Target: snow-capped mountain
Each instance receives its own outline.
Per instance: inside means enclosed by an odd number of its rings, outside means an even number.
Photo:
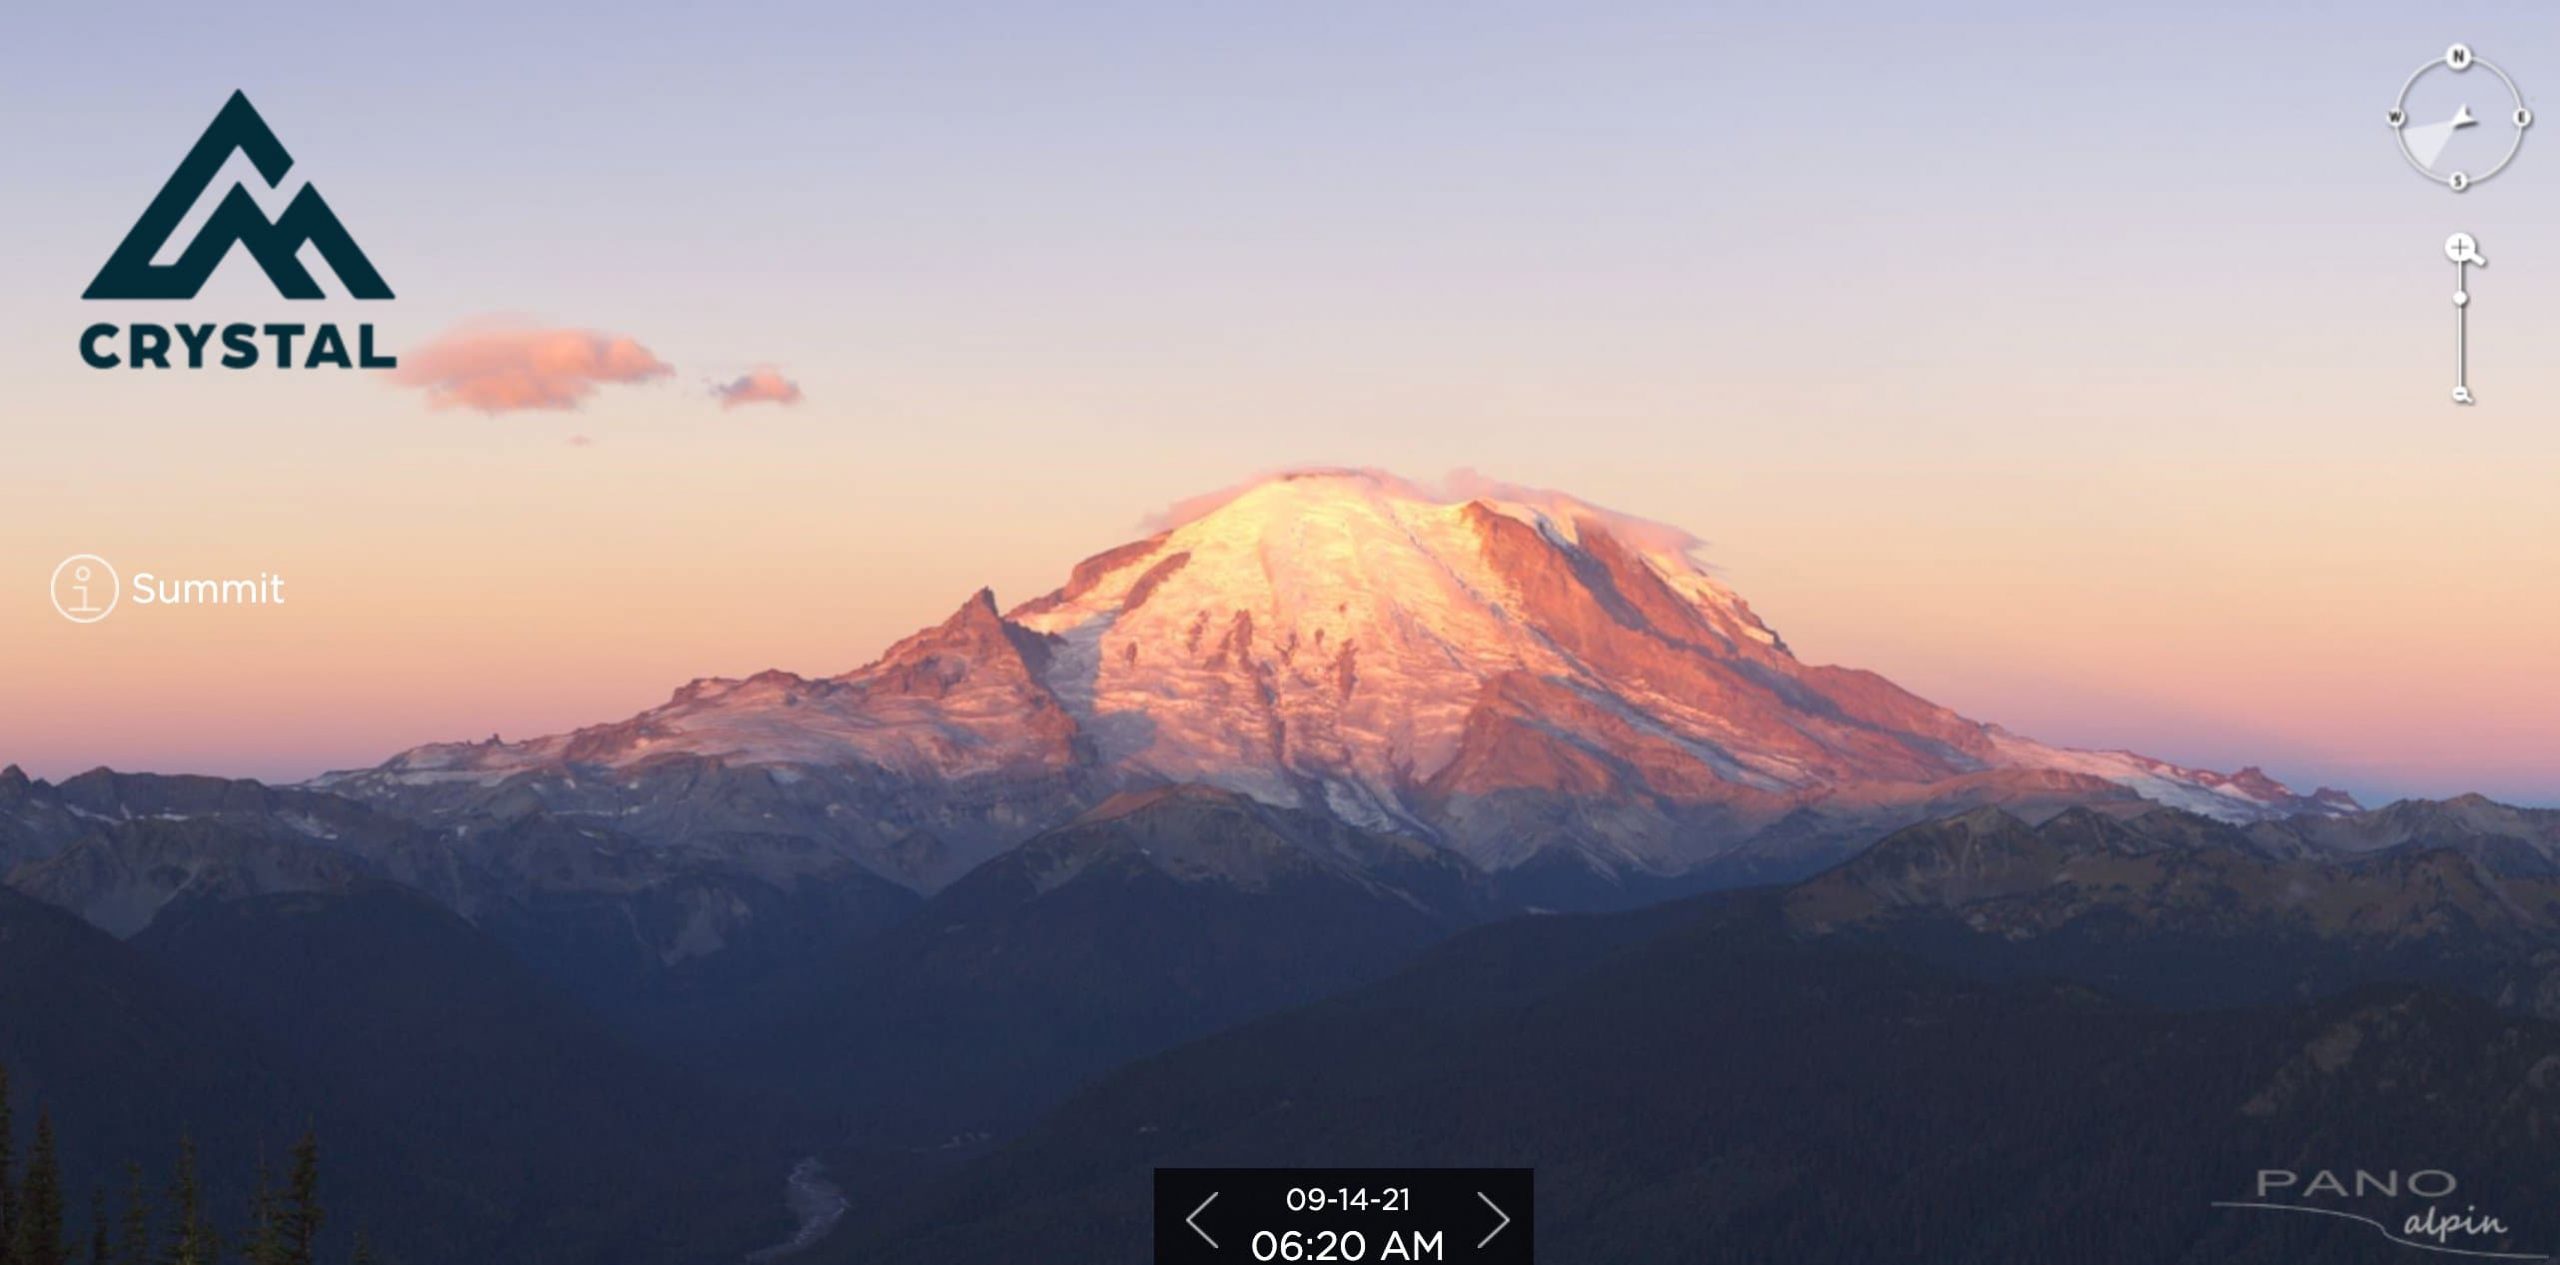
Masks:
[[[2122,753],[2057,749],[1957,715],[1866,671],[1802,663],[1745,602],[1699,564],[1688,534],[1551,492],[1509,488],[1452,496],[1376,471],[1316,470],[1277,476],[1212,499],[1184,522],[1084,561],[1062,588],[1003,613],[986,591],[866,667],[825,679],[772,671],[742,680],[697,680],[631,720],[528,741],[430,745],[319,785],[428,810],[461,811],[524,795],[555,811],[603,813],[642,835],[747,829],[833,839],[900,881],[928,888],[1120,788],[1195,782],[1443,844],[1489,870],[1557,864],[1599,876],[1682,875],[1712,864],[1800,871],[1891,826],[1980,802],[2045,813],[2072,804],[2173,806],[2233,821],[2355,807],[2337,791],[2300,796],[2254,769],[2227,776]]]

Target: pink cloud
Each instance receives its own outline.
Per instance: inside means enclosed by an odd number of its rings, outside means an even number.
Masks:
[[[785,378],[776,368],[761,366],[730,382],[713,386],[712,393],[720,400],[724,409],[755,403],[771,403],[788,406],[798,403],[803,397],[798,383]]]
[[[400,384],[424,389],[430,408],[470,408],[493,414],[524,410],[569,410],[578,408],[601,384],[629,384],[671,375],[675,370],[634,339],[590,330],[510,327],[467,327],[450,331],[421,348],[404,353],[393,378]]]

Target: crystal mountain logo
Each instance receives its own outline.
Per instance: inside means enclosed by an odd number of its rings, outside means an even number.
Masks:
[[[154,263],[235,152],[244,155],[270,187],[281,187],[295,160],[242,92],[235,91],[139,218],[82,296],[87,300],[193,300],[235,245],[244,248],[285,300],[318,300],[328,297],[298,257],[304,245],[313,248],[355,300],[390,300],[394,293],[314,185],[306,183],[277,218],[270,220],[245,184],[232,186],[173,263]],[[397,358],[375,354],[373,325],[358,326],[355,354],[336,324],[236,323],[91,325],[81,335],[80,354],[94,368],[170,368],[175,355],[190,369],[204,368],[218,335],[220,347],[212,362],[231,369],[249,369],[265,359],[277,367],[395,369]],[[122,333],[123,355],[112,348]]]

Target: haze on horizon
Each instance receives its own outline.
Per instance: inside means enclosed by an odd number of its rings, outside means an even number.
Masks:
[[[2442,16],[2370,3],[2260,16],[2198,6],[2074,15],[2018,3],[1719,12],[1651,2],[1592,10],[1318,5],[1250,14],[1151,4],[1098,13],[877,13],[826,6],[638,7],[606,25],[473,4],[414,18],[52,7],[21,16],[0,61],[0,134],[20,157],[0,314],[11,458],[0,470],[0,759],[57,779],[93,766],[300,778],[433,740],[553,732],[631,715],[695,676],[843,672],[990,584],[1008,604],[1057,586],[1077,559],[1140,535],[1147,516],[1260,471],[1325,462],[1539,484],[1699,534],[1702,557],[1809,661],[1869,668],[1938,703],[2038,738],[2354,790],[2560,803],[2560,433],[2548,424],[2560,367],[2533,352],[2560,333],[2560,160],[2529,141],[2515,168],[2457,202],[2402,167],[2377,119],[2408,67],[2462,38],[2538,89],[2560,82],[2560,34],[2522,2]],[[389,304],[285,305],[237,258],[192,305],[123,305],[114,319],[371,319],[406,357],[442,347],[429,381],[350,374],[99,373],[76,356],[82,287],[231,90],[245,90],[401,296]],[[286,606],[62,622],[40,596],[55,563],[84,550],[167,575],[286,575]],[[2459,226],[2497,262],[2473,287],[2473,410],[2446,406],[2442,237]],[[580,364],[578,390],[507,395],[471,378],[511,328]]]

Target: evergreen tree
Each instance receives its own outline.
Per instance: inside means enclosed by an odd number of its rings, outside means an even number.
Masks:
[[[213,1228],[206,1219],[198,1177],[195,1145],[190,1137],[182,1139],[178,1169],[171,1191],[175,1221],[172,1241],[163,1260],[164,1265],[218,1265],[219,1243]]]
[[[5,1259],[14,1255],[15,1233],[17,1214],[17,1190],[14,1183],[13,1120],[6,1067],[0,1067],[0,1265],[13,1265]]]
[[[252,1229],[250,1241],[245,1249],[247,1265],[283,1265],[285,1250],[279,1219],[279,1199],[273,1187],[271,1172],[262,1161],[257,1169],[257,1182],[252,1204]]]
[[[316,1265],[315,1244],[325,1215],[318,1202],[318,1150],[315,1130],[308,1129],[293,1147],[289,1184],[277,1213],[283,1249],[282,1265]]]
[[[353,1252],[349,1265],[376,1265],[375,1259],[370,1242],[369,1235],[360,1226],[356,1233]]]
[[[65,1218],[55,1137],[49,1113],[40,1113],[31,1157],[17,1203],[11,1265],[68,1265],[64,1240]]]
[[[137,1162],[127,1161],[128,1184],[126,1202],[122,1223],[122,1239],[116,1254],[115,1265],[149,1265],[151,1254],[151,1214],[145,1189],[143,1167]]]
[[[92,1207],[92,1232],[89,1251],[84,1265],[111,1265],[112,1251],[106,1198],[102,1189],[93,1188]]]

